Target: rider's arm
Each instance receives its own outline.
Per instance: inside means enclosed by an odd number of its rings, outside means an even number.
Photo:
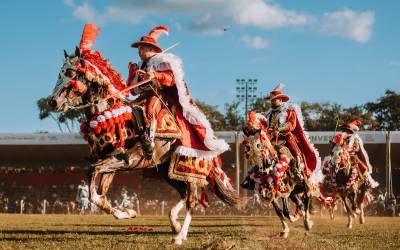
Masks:
[[[354,139],[354,142],[352,148],[351,147],[350,151],[355,153],[360,151],[360,146],[359,141],[356,137],[356,139]]]
[[[175,85],[175,81],[174,76],[172,70],[165,70],[167,71],[162,71],[154,72],[154,78],[153,83],[154,81],[157,86],[158,84],[158,87],[165,86],[169,87]]]
[[[279,125],[278,131],[281,133],[286,133],[290,132],[294,130],[296,126],[296,116],[295,111],[291,110],[288,110],[287,113],[287,118],[285,123],[280,126]]]

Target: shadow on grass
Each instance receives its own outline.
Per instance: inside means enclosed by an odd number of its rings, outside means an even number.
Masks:
[[[4,231],[0,231],[1,234],[6,235],[14,234],[29,235],[57,235],[72,234],[76,234],[83,235],[81,234],[90,235],[142,235],[144,236],[149,235],[147,236],[154,235],[174,235],[170,232],[160,231],[150,231],[152,232],[144,231],[112,231],[108,230],[104,231],[97,231],[79,230],[75,231],[71,230],[2,230]],[[200,232],[194,232],[191,234],[200,234]]]

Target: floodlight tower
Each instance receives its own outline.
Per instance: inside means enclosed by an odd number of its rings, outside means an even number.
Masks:
[[[236,85],[237,83],[236,90],[236,96],[239,102],[244,102],[245,118],[246,120],[247,118],[248,110],[252,108],[254,104],[257,97],[256,93],[257,89],[257,84],[258,80],[256,79],[247,79],[249,80],[241,79],[236,79]]]

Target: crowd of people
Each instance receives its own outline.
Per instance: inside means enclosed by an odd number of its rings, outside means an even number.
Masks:
[[[39,187],[27,186],[19,186],[15,185],[7,186],[3,183],[0,183],[0,213],[13,213],[36,214],[42,213],[55,214],[100,214],[99,209],[93,204],[89,202],[89,197],[88,186],[84,180],[78,185],[56,185]],[[158,192],[153,192],[142,184],[142,188],[137,190],[122,186],[118,186],[111,189],[108,198],[114,207],[123,210],[124,208],[135,209],[139,214],[146,215],[166,215],[172,207],[176,204],[175,195],[169,192],[174,190],[162,190]],[[255,216],[259,215],[264,216],[273,215],[273,208],[262,200],[256,191],[245,199],[245,204],[241,210],[230,207],[209,193],[209,207],[205,209],[203,206],[197,206],[196,213],[200,215],[246,215]],[[400,207],[394,197],[388,197],[381,189],[367,208],[366,213],[375,216],[400,216]],[[314,213],[319,213],[324,214],[325,207],[319,205],[317,200],[315,200],[313,206]],[[340,208],[336,208],[336,214],[342,214]],[[316,211],[320,209],[324,211]]]

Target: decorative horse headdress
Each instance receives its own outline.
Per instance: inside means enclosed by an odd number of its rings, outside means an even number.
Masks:
[[[155,48],[156,52],[160,53],[164,51],[163,50],[157,43],[158,38],[163,34],[168,35],[169,28],[166,26],[156,26],[146,35],[141,37],[140,41],[136,42],[135,42],[130,46],[136,48],[137,48],[141,45],[149,45]]]
[[[101,84],[112,84],[112,86],[118,90],[123,90],[126,86],[119,73],[113,69],[111,64],[107,60],[103,58],[100,52],[91,49],[90,47],[95,44],[95,40],[96,36],[100,34],[100,30],[93,24],[90,23],[85,25],[83,31],[79,49],[81,54],[80,58],[84,61],[84,66],[78,69],[85,73],[88,79],[96,81]]]
[[[359,120],[353,120],[353,121],[347,124],[340,126],[340,129],[343,131],[353,133],[357,131],[359,131],[359,126],[363,123]]]

